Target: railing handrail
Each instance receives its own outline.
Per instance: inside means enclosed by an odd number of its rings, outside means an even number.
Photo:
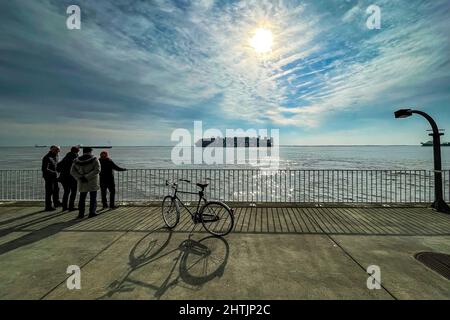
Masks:
[[[287,202],[324,203],[328,202],[383,203],[421,203],[433,201],[434,181],[434,171],[423,169],[337,169],[285,168],[271,169],[251,168],[135,168],[116,173],[117,198],[123,201],[143,201],[161,199],[167,191],[164,185],[164,180],[171,179],[185,178],[193,181],[201,181],[208,177],[211,181],[208,190],[212,198],[228,201],[261,202]],[[41,169],[0,169],[0,201],[9,201],[42,200],[44,191]],[[443,170],[445,200],[450,201],[450,170]]]
[[[262,171],[322,171],[349,171],[368,172],[372,171],[385,172],[401,171],[414,172],[420,171],[425,172],[434,172],[434,169],[320,169],[286,168],[276,168],[278,169],[271,168],[265,169],[267,168],[162,168],[154,167],[152,168],[133,168],[127,169],[128,171],[135,170],[209,170],[232,171],[247,171],[251,170]],[[41,169],[25,169],[21,168],[17,169],[11,169],[0,169],[0,172],[9,171],[41,171]],[[450,171],[450,169],[442,169],[441,171],[445,172]]]

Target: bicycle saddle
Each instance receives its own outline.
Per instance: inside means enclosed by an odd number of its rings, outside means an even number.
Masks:
[[[207,187],[208,185],[208,183],[196,183],[197,186],[203,189]]]

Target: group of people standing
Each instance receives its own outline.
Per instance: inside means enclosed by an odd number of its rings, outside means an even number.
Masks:
[[[108,208],[107,193],[109,190],[109,208],[113,209],[116,208],[115,201],[115,191],[114,170],[119,171],[126,171],[126,169],[118,166],[110,159],[107,151],[102,151],[98,160],[93,154],[93,149],[89,147],[83,147],[81,156],[79,156],[80,149],[77,145],[72,148],[61,161],[58,161],[58,155],[60,151],[60,147],[56,146],[51,146],[49,152],[42,158],[42,171],[45,184],[45,211],[54,211],[58,207],[62,207],[63,212],[67,210],[72,211],[76,210],[75,205],[76,193],[79,192],[79,200],[78,207],[79,213],[77,218],[83,218],[85,214],[85,204],[88,193],[90,198],[89,217],[93,217],[97,215],[96,209],[97,205],[97,191],[101,189],[102,203],[104,209]],[[63,195],[62,202],[59,201],[59,183],[61,183],[64,191]]]

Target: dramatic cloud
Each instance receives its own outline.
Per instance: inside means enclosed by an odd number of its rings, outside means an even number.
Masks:
[[[289,143],[295,140],[283,141],[283,132],[290,138],[296,132],[323,131],[348,128],[346,113],[353,112],[379,122],[390,117],[395,104],[423,103],[425,108],[435,108],[450,99],[449,18],[448,1],[376,1],[381,10],[381,30],[369,30],[366,26],[366,8],[373,3],[369,1],[215,1],[211,0],[195,1],[154,0],[150,1],[76,1],[82,12],[82,30],[66,29],[66,9],[74,1],[2,1],[0,8],[0,107],[2,144],[46,143],[52,139],[64,144],[78,140],[118,144],[168,144],[172,130],[178,127],[192,128],[192,120],[203,120],[207,126],[237,128],[276,127],[281,129],[282,142]],[[270,30],[273,35],[272,51],[262,54],[256,52],[249,41],[258,28]],[[444,106],[438,111],[449,115]]]

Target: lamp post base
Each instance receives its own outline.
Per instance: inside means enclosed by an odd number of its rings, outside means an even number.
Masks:
[[[449,213],[450,215],[450,208],[445,201],[441,200],[436,200],[431,206],[439,212],[445,213]]]

